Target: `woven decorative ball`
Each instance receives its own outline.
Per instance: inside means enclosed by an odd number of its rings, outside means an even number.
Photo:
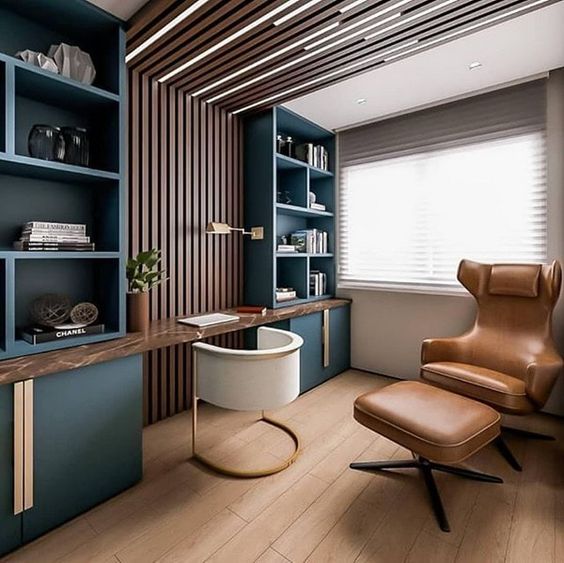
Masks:
[[[85,325],[89,325],[96,321],[98,317],[99,313],[98,308],[93,304],[88,302],[84,302],[78,304],[73,307],[70,313],[70,317],[73,323]]]
[[[71,303],[69,298],[65,295],[51,294],[46,294],[32,301],[30,309],[30,315],[33,321],[38,324],[44,326],[53,327],[66,321],[69,317],[71,309]]]

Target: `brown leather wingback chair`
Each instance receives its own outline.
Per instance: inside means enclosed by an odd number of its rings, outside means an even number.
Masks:
[[[474,326],[460,337],[428,339],[423,342],[421,378],[431,384],[488,404],[503,413],[525,415],[540,409],[544,406],[563,367],[563,360],[555,348],[552,332],[552,314],[560,293],[562,273],[560,263],[555,261],[550,265],[516,264],[483,264],[463,259],[458,268],[458,280],[476,298],[478,309]],[[520,466],[510,452],[502,446],[500,450],[513,467],[520,470]],[[530,437],[550,439],[550,437],[530,432],[505,428]]]

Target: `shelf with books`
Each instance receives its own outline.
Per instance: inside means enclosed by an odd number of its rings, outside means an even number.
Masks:
[[[48,0],[34,0],[33,4],[16,0],[6,0],[0,7],[0,199],[2,206],[0,223],[0,358],[8,358],[113,338],[125,333],[125,200],[125,95],[126,91],[125,34],[121,21],[83,1],[55,2]],[[18,335],[32,297],[49,293],[66,293],[72,299],[94,302],[99,306],[106,332],[35,345],[24,342]],[[90,85],[41,69],[16,58],[16,53],[27,49],[43,53],[62,42],[78,46],[92,57],[96,72],[94,83]],[[38,124],[74,127],[76,144],[77,154],[66,153],[68,162],[32,158],[28,145],[30,132]],[[80,236],[26,229],[26,224],[32,221],[77,224],[86,226]],[[89,158],[78,151],[85,134],[89,137]],[[82,161],[88,166],[70,164]]]
[[[325,298],[334,294],[334,258],[333,254],[335,242],[334,190],[335,137],[332,133],[280,106],[248,117],[245,124],[245,226],[264,225],[266,235],[263,242],[247,241],[245,248],[245,301],[273,307],[281,307],[316,300],[322,296],[309,295],[310,271],[312,266],[327,274],[327,290],[324,294]],[[278,134],[284,139],[290,136],[301,148],[308,144],[323,147],[322,158],[328,162],[329,170],[322,170],[300,160],[276,152]],[[287,287],[296,290],[296,298],[282,302],[276,301],[276,288]],[[311,202],[319,204],[319,209],[310,208]],[[304,238],[300,244],[297,238],[292,241],[292,235]],[[289,252],[297,245],[302,252]],[[273,268],[265,268],[265,263],[272,262]],[[323,262],[323,269],[317,262]]]

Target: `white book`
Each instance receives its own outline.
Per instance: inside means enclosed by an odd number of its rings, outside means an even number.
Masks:
[[[178,318],[178,322],[184,324],[192,326],[200,327],[202,328],[219,324],[234,322],[239,320],[241,318],[239,316],[223,314],[221,313],[213,313],[204,315],[179,319]]]
[[[67,230],[86,231],[86,224],[57,223],[53,222],[43,222],[33,221],[26,223],[25,228],[28,229],[35,229],[56,230],[69,231]]]

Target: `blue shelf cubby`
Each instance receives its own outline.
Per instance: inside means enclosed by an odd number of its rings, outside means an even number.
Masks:
[[[115,338],[125,334],[125,271],[126,249],[125,224],[125,176],[126,92],[125,37],[123,22],[83,0],[0,0],[0,203],[0,359],[47,351]],[[46,293],[64,293],[74,302],[91,301],[98,306],[106,331],[100,334],[33,346],[20,339],[18,330],[29,323],[29,306],[35,298]],[[34,124],[83,127],[88,130],[91,149],[89,167],[34,159],[28,153],[28,135]],[[19,252],[12,250],[22,226],[29,221],[48,221],[86,224],[88,234],[96,245],[96,252]],[[91,55],[96,69],[94,85],[87,85],[28,64],[14,57],[17,51],[29,49],[46,53],[51,45],[63,42],[76,45]]]
[[[244,135],[245,181],[245,227],[261,226],[265,227],[265,239],[260,241],[245,240],[245,302],[275,308],[310,302],[331,297],[335,291],[335,217],[335,137],[334,133],[321,127],[283,107],[275,107],[246,118]],[[327,254],[277,253],[277,245],[280,237],[301,229],[318,229],[328,232],[328,250]],[[278,134],[292,137],[297,145],[310,142],[324,146],[329,154],[329,170],[322,170],[297,159],[276,152],[276,138]],[[310,295],[309,279],[312,270],[323,272],[327,277],[327,293],[320,296]],[[293,287],[298,294],[295,300],[280,303],[276,302],[275,291],[277,287]],[[326,206],[325,212],[309,208],[309,191],[316,194],[316,200]]]

